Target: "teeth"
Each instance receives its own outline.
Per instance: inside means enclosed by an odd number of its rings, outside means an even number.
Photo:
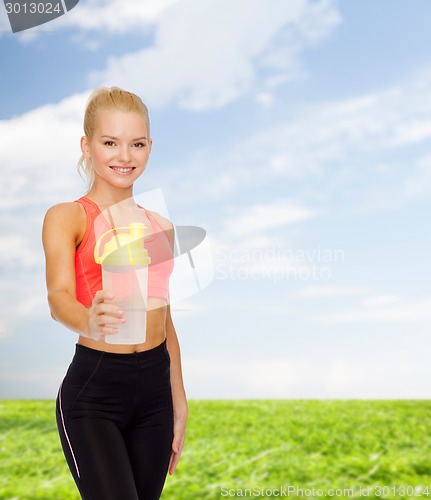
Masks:
[[[117,171],[121,173],[126,173],[134,169],[132,168],[134,167],[111,167],[116,171]]]

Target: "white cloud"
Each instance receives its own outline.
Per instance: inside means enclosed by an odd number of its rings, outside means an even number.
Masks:
[[[411,176],[406,179],[402,187],[402,192],[404,196],[410,199],[413,199],[418,196],[422,196],[426,194],[431,194],[431,155],[427,155],[418,159]]]
[[[235,362],[220,360],[216,363],[213,359],[202,359],[184,358],[183,367],[186,384],[195,395],[194,397],[205,397],[205,394],[213,393],[215,397],[246,397],[252,393],[266,397],[280,397],[281,394],[286,395],[293,386],[296,380],[306,371],[304,366],[300,367],[301,363],[288,363],[272,361],[250,362],[239,360]],[[272,383],[268,383],[270,379]]]
[[[316,253],[316,249],[307,250],[297,249],[288,244],[286,236],[287,231],[286,226],[302,223],[317,216],[315,211],[285,199],[279,199],[272,202],[254,204],[239,208],[238,206],[228,207],[221,211],[221,215],[216,232],[212,236],[212,244],[215,263],[216,279],[268,279],[276,282],[295,277],[300,273],[308,272]]]
[[[359,398],[398,399],[429,398],[431,394],[430,390],[425,381],[429,378],[429,368],[426,363],[418,362],[402,352],[385,353],[385,359],[378,362],[357,361],[345,358],[340,358],[331,363],[324,377],[327,394],[337,398]]]
[[[398,149],[391,137],[396,137],[400,148],[406,141],[400,137],[400,123],[418,123],[423,115],[431,111],[427,98],[431,85],[431,76],[424,72],[419,80],[416,75],[399,87],[398,91],[391,90],[365,97],[318,106],[305,112],[301,119],[265,130],[227,151],[223,159],[204,150],[207,168],[202,169],[203,159],[199,157],[199,166],[192,162],[188,168],[174,168],[169,171],[176,193],[194,193],[183,203],[199,203],[201,199],[228,199],[240,189],[251,189],[255,183],[266,183],[271,186],[286,178],[317,175],[322,204],[332,181],[325,185],[324,171],[333,179],[346,167],[343,163],[350,154],[367,150]],[[1,219],[4,237],[1,244],[4,267],[14,267],[18,261],[27,270],[37,265],[41,258],[40,241],[41,221],[46,208],[56,202],[73,199],[73,193],[81,194],[84,185],[76,174],[75,165],[80,154],[79,138],[82,133],[82,116],[88,92],[71,96],[56,104],[46,105],[17,117],[0,122],[0,133],[5,146],[2,156],[4,164],[8,166],[8,174],[4,175],[0,187]],[[290,224],[309,220],[322,212],[305,204],[280,198],[272,202],[258,203],[245,207],[231,205],[232,211],[224,210],[221,218],[217,213],[214,237],[219,245],[232,245],[231,248],[262,249],[283,245],[287,249],[286,234],[277,233],[276,229]],[[397,182],[405,196],[421,195],[431,188],[431,156],[418,158],[414,169],[405,169]],[[267,273],[287,273],[294,268],[298,273],[304,266],[289,257],[273,263],[250,262],[248,269],[261,275]],[[347,321],[347,317],[371,317],[360,310],[337,315],[325,321]],[[379,161],[380,173],[384,176],[391,175],[390,163]],[[227,172],[220,174],[220,168],[215,168],[211,162],[225,162],[231,166]],[[357,177],[346,175],[341,182],[357,185]],[[376,322],[393,313],[374,311]],[[380,187],[375,199],[382,199]],[[262,173],[262,168],[269,164],[269,168]],[[365,165],[365,172],[370,173],[369,167]],[[327,289],[323,293],[335,293]]]
[[[43,270],[44,264],[41,235],[43,217],[48,207],[61,201],[71,201],[82,192],[84,185],[76,171],[76,163],[80,155],[79,139],[82,134],[82,117],[87,94],[70,96],[57,104],[49,104],[8,120],[0,121],[0,133],[4,147],[2,153],[3,164],[9,167],[4,170],[0,187],[0,221],[2,229],[2,237],[0,243],[2,280],[0,288],[2,299],[1,309],[4,320],[6,334],[15,328],[15,324],[25,318],[31,317],[37,319],[49,316],[46,299],[45,279]]]
[[[82,134],[82,120],[87,94],[75,94],[56,104],[48,104],[16,117],[0,121],[0,135],[5,146],[1,156],[4,164],[9,166],[8,175],[4,176],[0,188],[0,208],[6,212],[22,207],[32,205],[51,204],[58,200],[66,201],[75,188],[80,190],[82,185],[74,167],[80,156],[79,139]]]
[[[428,382],[430,374],[429,363],[419,362],[402,351],[390,351],[378,362],[339,357],[318,362],[307,360],[287,359],[237,360],[233,361],[220,359],[186,357],[183,361],[184,376],[189,398],[208,398],[210,393],[213,398],[391,398],[430,398],[431,392]]]
[[[152,25],[173,5],[181,1],[178,0],[86,0],[85,2],[81,2],[66,15],[58,19],[57,26],[69,26],[78,28],[84,31],[101,31],[111,33],[127,33],[134,29],[141,30]]]
[[[0,267],[4,270],[8,269],[13,272],[20,271],[27,273],[33,269],[40,269],[43,261],[43,255],[41,243],[41,227],[42,223],[40,214],[32,212],[23,217],[21,213],[19,215],[12,210],[3,210],[0,214],[0,226],[2,229],[2,236],[0,240],[0,255],[2,256]]]
[[[262,91],[267,91],[273,86],[275,81],[284,82],[297,76],[298,56],[305,46],[312,44],[329,34],[340,20],[331,0],[315,2],[304,0],[290,0],[288,7],[283,0],[266,1],[262,0],[237,0],[233,2],[226,0],[181,0],[165,10],[155,27],[154,45],[137,52],[110,59],[106,69],[92,74],[92,83],[97,84],[114,82],[119,85],[136,91],[154,106],[165,106],[174,101],[181,107],[196,110],[221,107],[256,89],[258,96],[260,86],[257,74],[262,72],[268,79]]]
[[[426,88],[419,87],[416,76],[398,88],[350,99],[322,104],[304,111],[301,118],[257,133],[238,147],[239,152],[245,153],[251,146],[256,163],[262,164],[262,160],[272,152],[265,164],[270,166],[266,173],[300,179],[311,175],[316,176],[321,180],[324,172],[330,174],[339,170],[341,161],[346,167],[349,163],[347,156],[354,154],[364,154],[371,151],[378,153],[400,148],[408,144],[423,142],[431,137],[431,123],[428,117],[431,111],[431,107],[426,98],[431,86],[431,77],[428,81]],[[370,165],[364,165],[364,170],[369,173]]]
[[[182,152],[162,171],[172,185],[169,200],[180,200],[191,221],[201,216],[218,228],[217,243],[242,244],[229,249],[262,250],[276,246],[287,249],[286,231],[280,237],[277,228],[295,229],[294,221],[301,223],[323,214],[322,206],[337,198],[332,195],[348,194],[339,204],[345,208],[355,201],[362,210],[369,206],[382,207],[431,192],[431,159],[410,148],[407,162],[398,153],[408,146],[423,145],[431,136],[429,117],[430,112],[431,73],[410,76],[392,88],[301,109],[301,115],[280,120],[271,127],[262,127],[253,135],[220,153],[219,145],[197,152],[196,158],[188,166]],[[101,77],[118,76],[120,71],[126,71],[124,82],[133,85],[140,95],[152,95],[154,106],[174,103],[193,109],[221,106],[247,93],[264,106],[272,106],[275,87],[303,74],[298,57],[305,46],[316,42],[312,35],[327,36],[339,20],[332,2],[292,1],[296,11],[288,11],[284,2],[256,3],[257,9],[246,16],[237,13],[249,3],[227,4],[224,0],[216,5],[227,6],[214,14],[215,2],[195,3],[190,1],[146,3],[134,20],[127,11],[111,14],[120,4],[116,1],[98,3],[104,14],[90,19],[72,19],[73,11],[57,21],[79,27],[85,34],[100,29],[119,31],[139,25],[145,30],[154,26],[155,44],[139,53],[111,61]],[[0,184],[3,265],[10,271],[21,267],[21,276],[2,275],[2,316],[8,320],[14,315],[37,319],[48,317],[41,264],[40,225],[45,208],[58,201],[65,201],[82,192],[83,184],[75,172],[86,94],[72,96],[0,123],[3,147],[2,160],[7,167]],[[227,373],[221,376],[224,387],[230,390],[233,377],[238,375],[239,382],[232,385],[231,394],[261,397],[284,397],[285,393],[307,397],[343,394],[373,394],[373,375],[380,381],[380,394],[403,381],[401,376],[386,380],[385,365],[359,364],[349,369],[350,361],[341,359],[329,366],[298,362],[263,360],[257,363],[218,363],[199,359],[191,364],[190,373],[195,376],[194,394],[206,395],[208,387],[215,383],[215,395],[224,395],[215,378],[222,367]],[[419,320],[429,326],[431,304],[429,298],[410,303],[400,302],[394,295],[371,295],[357,308],[319,316],[318,321],[330,323],[360,322],[413,324]],[[373,291],[355,287],[302,288],[302,298],[364,295]],[[295,263],[288,255],[273,263],[260,256],[249,264],[249,271],[282,273]],[[262,203],[273,190],[286,198]],[[209,214],[186,210],[204,202]],[[226,204],[232,208],[233,220],[224,224]],[[416,369],[403,359],[403,374]],[[235,237],[235,223],[240,226],[241,238]],[[95,9],[96,2],[82,4],[87,9]],[[245,208],[244,198],[252,199],[256,202]],[[319,373],[325,373],[324,383],[319,387]],[[295,193],[294,202],[289,196],[288,189]],[[342,377],[353,382],[343,386]],[[177,21],[176,11],[184,9]],[[297,261],[298,269],[307,269]]]
[[[48,319],[50,314],[47,299],[44,273],[42,269],[29,271],[21,269],[12,274],[2,273],[2,277],[0,285],[0,290],[2,301],[0,310],[2,319],[0,327],[5,336],[9,336],[15,332],[17,325],[22,324],[27,319],[31,318],[36,321],[43,319]],[[42,258],[39,264],[43,263]]]
[[[307,286],[302,288],[297,291],[290,294],[290,298],[299,299],[306,299],[325,298],[353,296],[366,293],[370,290],[366,287],[345,286],[329,285],[318,285],[316,286]]]
[[[269,92],[260,92],[255,95],[255,101],[265,107],[271,107],[274,101],[273,95]]]
[[[64,377],[66,372],[66,366],[56,366],[46,367],[39,365],[36,371],[23,368],[17,370],[11,367],[1,367],[0,380],[0,398],[5,399],[34,398],[36,394],[36,398],[55,398],[58,391],[59,384]]]
[[[188,397],[192,399],[223,398],[312,398],[369,399],[430,398],[431,394],[428,382],[430,375],[429,364],[416,361],[404,352],[394,351],[387,354],[382,362],[359,361],[342,357],[317,363],[309,361],[268,359],[243,361],[239,360],[231,361],[209,358],[183,357],[183,368],[185,383]],[[46,367],[38,366],[37,371],[23,368],[17,370],[12,366],[2,365],[0,378],[1,398],[20,398],[37,397],[52,398],[56,395],[60,381],[64,377],[67,367],[66,363],[62,365]]]
[[[300,116],[283,121],[279,120],[273,126],[261,127],[223,152],[222,158],[218,146],[213,149],[209,147],[187,159],[187,163],[172,165],[173,188],[169,190],[169,197],[185,206],[194,203],[214,201],[220,202],[230,198],[248,196],[258,200],[271,189],[283,189],[287,196],[295,196],[296,203],[316,207],[320,214],[331,209],[364,213],[397,208],[420,197],[431,195],[431,161],[429,155],[423,155],[420,148],[431,135],[428,126],[431,105],[428,96],[431,90],[431,71],[424,70],[406,78],[395,87],[366,95],[304,107]],[[182,193],[195,193],[192,198]]]
[[[319,315],[314,317],[313,321],[321,323],[367,322],[378,323],[397,323],[402,322],[411,323],[424,322],[429,324],[431,317],[431,298],[425,298],[410,302],[398,303],[401,301],[392,299],[388,306],[387,295],[383,301],[381,296],[379,301],[374,298],[374,305],[373,301],[366,303],[364,307]]]
[[[59,30],[68,27],[79,29],[81,33],[97,33],[101,32],[112,34],[121,34],[128,33],[132,30],[147,30],[149,33],[153,26],[169,7],[182,0],[87,0],[81,2],[74,8],[60,17],[50,22],[16,34],[23,43],[31,42],[41,33],[52,30]],[[11,28],[4,8],[0,8],[0,35],[2,31],[11,33]]]
[[[312,218],[316,215],[315,211],[309,208],[296,205],[290,201],[285,199],[280,199],[267,203],[259,203],[239,208],[235,207],[234,212],[224,218],[224,231],[232,237],[243,239],[243,238],[261,234],[269,230],[291,224],[303,222]]]
[[[378,307],[391,305],[399,303],[401,301],[401,297],[391,294],[382,294],[367,298],[367,299],[363,300],[362,304],[366,307]]]
[[[347,203],[356,203],[362,210],[384,208],[430,192],[431,174],[429,158],[412,158],[412,163],[408,169],[396,159],[384,157],[390,152],[398,150],[414,140],[420,142],[431,136],[428,117],[431,111],[427,98],[431,85],[431,72],[425,71],[407,78],[396,87],[356,98],[317,105],[305,110],[299,118],[261,130],[223,153],[223,158],[210,148],[197,154],[187,166],[174,164],[170,172],[175,188],[169,193],[174,200],[184,193],[194,193],[193,197],[181,200],[185,205],[203,200],[223,200],[239,192],[261,186],[261,191],[275,183],[290,182],[292,188],[297,186],[297,199],[306,199],[305,205],[327,203],[345,192],[350,194]],[[74,185],[78,191],[82,186],[73,169],[79,154],[78,141],[82,128],[82,114],[87,93],[70,97],[55,105],[44,106],[24,115],[0,123],[0,131],[9,147],[5,149],[5,160],[14,170],[14,177],[5,178],[0,189],[0,205],[11,208],[23,203],[23,193],[27,200],[65,200]],[[254,14],[238,25],[244,31],[224,37],[239,55],[257,20]],[[283,19],[287,23],[306,18],[312,8],[325,8],[328,13],[332,12],[330,4],[297,2],[295,11],[289,11],[290,21]],[[160,30],[164,33],[164,21],[169,27],[178,6],[184,17],[191,8],[187,0],[172,6],[160,14]],[[166,97],[163,85],[173,85],[176,78],[161,79],[157,69],[154,74],[155,92],[160,90],[162,98]],[[165,34],[162,39],[167,52],[178,50],[183,54],[188,53],[186,44],[172,47],[171,35]],[[272,43],[273,35],[263,29],[263,37],[254,50],[258,51],[259,44]],[[178,95],[166,90],[173,99],[182,99],[186,94],[183,88]],[[248,49],[244,49],[243,60],[255,61]],[[277,17],[275,3],[267,15]],[[209,13],[202,7],[197,13],[205,18]],[[161,50],[157,44],[141,53]],[[196,83],[202,90],[206,86],[198,79]],[[215,20],[220,23],[224,21],[221,13]],[[274,33],[280,23],[274,21],[273,27]],[[371,184],[365,180],[371,176],[375,181]],[[371,163],[366,154],[374,156]]]

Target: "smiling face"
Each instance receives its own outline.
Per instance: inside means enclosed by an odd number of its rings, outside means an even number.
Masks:
[[[148,135],[146,121],[140,112],[103,109],[98,109],[96,125],[92,138],[82,137],[81,146],[83,156],[90,159],[94,170],[95,176],[94,186],[109,185],[118,188],[130,188],[144,171],[146,167],[151,149],[152,142]]]

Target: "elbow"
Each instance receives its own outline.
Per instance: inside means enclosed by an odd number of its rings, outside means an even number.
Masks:
[[[50,315],[53,320],[58,321],[58,320],[54,312],[54,311],[50,305]]]
[[[55,313],[55,294],[51,293],[48,293],[47,298],[47,300],[50,312],[50,315],[53,320],[58,321],[58,319]]]

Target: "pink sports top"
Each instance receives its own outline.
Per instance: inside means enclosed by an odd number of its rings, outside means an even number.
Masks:
[[[86,306],[90,306],[96,292],[102,289],[102,278],[101,265],[96,263],[94,259],[94,249],[96,241],[95,226],[98,237],[104,232],[112,228],[103,216],[99,208],[95,203],[84,196],[75,201],[81,203],[85,209],[87,220],[87,226],[82,240],[75,253],[76,297],[79,302]],[[167,233],[147,210],[143,209],[151,223],[153,234],[145,238],[145,246],[151,259],[148,271],[148,297],[155,297],[163,299],[169,304],[169,278],[173,270],[174,258]]]

